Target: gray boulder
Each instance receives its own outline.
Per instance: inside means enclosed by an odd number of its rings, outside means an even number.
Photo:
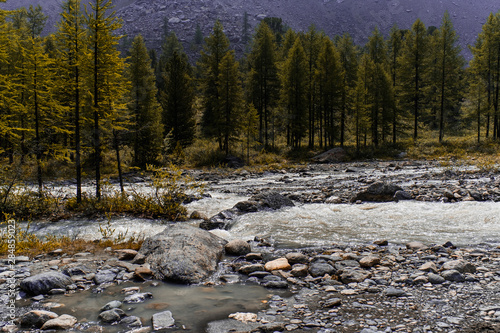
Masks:
[[[20,288],[29,294],[34,295],[47,294],[50,290],[55,289],[66,289],[66,287],[74,282],[67,276],[61,273],[57,272],[46,272],[29,277],[20,282]]]
[[[164,231],[145,240],[139,252],[146,256],[146,262],[149,263],[155,278],[189,284],[199,283],[205,280],[217,270],[218,263],[223,255],[226,241],[206,231],[186,225],[177,224],[167,225]]]
[[[311,159],[313,162],[322,163],[334,163],[343,162],[347,161],[348,157],[347,153],[346,152],[343,148],[339,147],[338,147],[327,151],[321,154],[316,156]]]
[[[126,316],[125,312],[123,310],[116,308],[113,309],[101,312],[98,317],[102,322],[108,323],[112,323],[120,321],[121,319],[122,318]]]
[[[309,273],[314,277],[319,277],[323,276],[327,274],[331,275],[335,273],[336,269],[328,263],[321,261],[314,263],[310,265],[309,269]]]
[[[368,187],[366,190],[358,193],[351,199],[351,202],[361,201],[372,202],[388,202],[396,200],[395,196],[396,192],[401,191],[405,191],[400,186],[393,184],[386,183],[382,182],[376,182]]]
[[[446,262],[445,262],[441,268],[443,270],[455,270],[461,273],[474,273],[476,272],[476,268],[473,264],[469,263],[462,259],[458,259],[460,260],[454,260]]]
[[[117,274],[115,271],[111,270],[101,270],[103,271],[99,271],[94,277],[94,280],[96,284],[97,285],[105,283],[109,283],[114,281],[117,275]]]
[[[226,244],[225,247],[226,254],[231,255],[237,255],[237,256],[249,254],[251,250],[251,246],[246,241],[242,240],[233,240]]]

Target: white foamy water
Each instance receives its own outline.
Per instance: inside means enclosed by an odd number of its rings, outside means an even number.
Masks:
[[[284,209],[277,212],[263,212],[242,216],[230,232],[229,237],[250,239],[256,235],[270,237],[279,243],[302,246],[317,245],[328,245],[334,243],[364,243],[385,238],[391,242],[403,244],[409,241],[421,241],[427,244],[450,241],[458,245],[471,245],[483,243],[500,244],[500,204],[491,202],[464,202],[452,204],[405,201],[407,202],[352,205],[340,205],[314,204]]]
[[[249,240],[257,236],[273,238],[279,246],[323,246],[339,243],[367,243],[375,240],[386,239],[394,243],[403,244],[410,241],[421,241],[427,244],[435,243],[439,244],[448,241],[461,246],[488,243],[494,245],[500,244],[500,203],[486,202],[462,202],[453,204],[408,201],[396,203],[383,203],[355,205],[310,204],[273,211],[250,213],[239,217],[233,228],[228,231],[218,230],[213,233],[230,240],[240,238]],[[114,229],[113,237],[121,235],[147,237],[163,231],[166,222],[132,218],[113,219],[109,227],[106,221],[71,220],[47,224],[36,224],[31,227],[39,235],[50,234],[63,235],[91,240],[103,238],[100,228]],[[216,212],[231,207],[242,198],[235,197],[227,201],[218,197],[203,200],[191,205],[189,209]],[[197,226],[198,221],[188,223]]]

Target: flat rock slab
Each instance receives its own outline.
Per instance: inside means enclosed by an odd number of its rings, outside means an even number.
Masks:
[[[73,282],[68,276],[58,272],[46,272],[24,279],[20,284],[21,289],[25,291],[30,294],[34,295],[47,294],[50,290],[55,289],[66,289],[66,285],[67,286],[73,283]]]
[[[177,224],[173,224],[167,226],[163,232],[145,240],[139,252],[146,256],[146,262],[150,264],[151,269],[156,279],[166,280],[189,284],[194,284],[202,282],[210,276],[217,270],[217,266],[224,252],[224,247],[227,242],[221,238],[201,229],[185,225]]]
[[[51,329],[60,330],[68,330],[72,328],[77,322],[77,319],[73,316],[65,314],[62,315],[54,319],[49,320],[43,325],[41,329],[44,330],[53,330]]]
[[[175,321],[170,311],[165,311],[163,312],[154,314],[152,318],[153,328],[155,331],[173,327],[175,325]]]

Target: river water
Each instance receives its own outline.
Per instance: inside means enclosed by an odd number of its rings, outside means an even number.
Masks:
[[[230,230],[217,230],[212,232],[228,240],[235,239],[253,240],[256,236],[271,239],[277,248],[294,248],[343,244],[369,243],[385,239],[394,244],[404,244],[410,241],[421,241],[426,244],[442,244],[448,241],[460,246],[487,244],[491,246],[500,245],[500,203],[488,202],[462,202],[456,203],[412,201],[353,204],[301,203],[275,211],[264,211],[240,216]],[[186,205],[189,212],[198,211],[207,216],[211,216],[240,202],[263,190],[275,190],[289,194],[313,193],[324,187],[350,189],[378,179],[398,178],[401,185],[435,186],[443,182],[440,178],[421,180],[422,175],[439,175],[443,169],[417,166],[402,169],[360,168],[348,170],[324,170],[310,172],[266,173],[257,177],[248,175],[226,179],[218,179],[207,182],[208,193],[212,196]],[[187,332],[202,332],[207,322],[225,318],[232,312],[255,312],[262,307],[269,293],[260,286],[229,285],[214,287],[188,287],[161,283],[157,286],[144,285],[142,291],[151,291],[155,297],[143,304],[125,307],[127,314],[141,317],[146,325],[150,324],[152,314],[166,310],[171,310],[180,330],[185,326]],[[98,226],[114,231],[114,237],[120,235],[146,237],[162,231],[168,221],[127,218],[115,218],[110,221],[70,220],[53,223],[33,223],[30,229],[39,235],[54,234],[93,240],[103,238]],[[119,299],[122,286],[108,288],[102,294],[93,294],[89,291],[75,294],[70,297],[54,296],[54,301],[66,304],[59,311],[77,316],[80,321],[97,322],[98,308],[112,300]],[[108,327],[103,331],[110,332],[119,331],[118,327]],[[470,182],[490,182],[494,179],[486,178]],[[197,225],[202,221],[181,222]],[[454,183],[468,183],[452,180],[445,180]],[[148,189],[147,184],[140,184],[144,189]]]

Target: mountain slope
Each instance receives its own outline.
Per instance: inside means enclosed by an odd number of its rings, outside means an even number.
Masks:
[[[121,32],[132,37],[139,33],[143,34],[150,47],[159,47],[165,19],[169,20],[168,29],[176,32],[189,51],[194,38],[196,24],[200,24],[204,35],[208,35],[216,19],[220,19],[233,45],[238,51],[243,51],[241,43],[243,15],[247,11],[252,30],[264,16],[281,17],[286,24],[296,30],[307,30],[311,23],[330,36],[349,32],[357,43],[364,43],[376,25],[385,35],[395,23],[402,29],[409,29],[414,21],[419,18],[428,26],[439,26],[444,12],[449,12],[459,36],[462,47],[473,43],[490,13],[500,10],[500,4],[495,0],[440,0],[314,0],[188,0],[115,0],[117,15],[124,19],[124,26]],[[50,17],[47,31],[51,32],[58,17],[61,0],[8,0],[0,8],[12,9],[21,6],[41,4],[45,11]],[[464,54],[469,57],[469,52],[465,49]]]

